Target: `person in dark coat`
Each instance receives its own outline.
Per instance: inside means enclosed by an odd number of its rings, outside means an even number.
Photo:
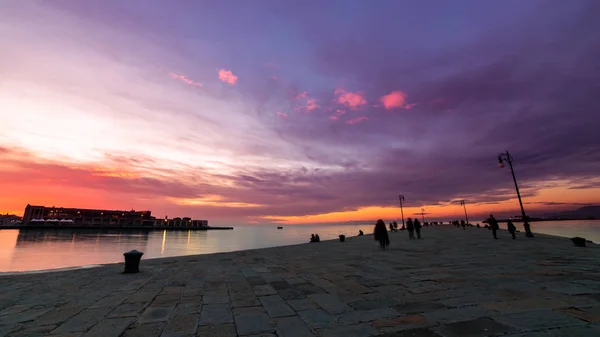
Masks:
[[[462,226],[463,230],[466,230],[466,222],[463,220],[461,220],[460,225]]]
[[[497,221],[494,217],[493,214],[490,214],[490,216],[487,220],[490,228],[492,230],[494,239],[498,239],[497,236],[497,231],[499,228],[498,222]]]
[[[374,239],[378,241],[379,241],[382,250],[385,250],[387,246],[388,246],[390,242],[388,233],[385,224],[380,218],[375,225],[374,234]]]
[[[397,231],[398,229],[398,224],[395,220],[393,223],[394,231]]]
[[[421,239],[421,227],[422,227],[418,219],[415,219],[414,221],[414,225],[415,231],[417,235],[417,239]]]
[[[406,224],[407,227],[406,227],[409,234],[409,239],[414,239],[414,224],[411,218],[408,218],[408,220]]]
[[[512,221],[510,220],[508,220],[507,225],[508,232],[512,235],[512,239],[516,239],[515,232],[516,232],[516,228]]]

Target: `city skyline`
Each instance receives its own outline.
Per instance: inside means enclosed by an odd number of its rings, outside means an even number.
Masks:
[[[514,156],[516,173],[527,214],[544,214],[600,203],[600,147],[596,135],[600,122],[600,24],[594,15],[600,8],[598,1],[505,1],[496,3],[467,1],[449,3],[381,1],[376,5],[358,1],[180,1],[74,2],[15,1],[0,5],[0,38],[11,47],[0,50],[0,213],[22,214],[26,204],[99,209],[151,209],[156,217],[185,215],[208,220],[212,224],[337,222],[400,218],[398,194],[405,195],[405,218],[426,209],[431,218],[463,218],[459,200],[466,200],[470,219],[489,214],[519,215],[519,207],[509,169],[498,169],[496,155],[507,150]]]

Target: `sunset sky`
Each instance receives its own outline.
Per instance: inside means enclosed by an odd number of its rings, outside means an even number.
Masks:
[[[0,1],[0,212],[22,213],[26,204],[105,209],[150,209],[156,217],[192,216],[215,224],[328,222],[399,218],[398,194],[405,194],[405,216],[413,216],[424,207],[428,218],[461,218],[463,211],[457,200],[465,199],[472,219],[488,214],[515,215],[520,213],[509,168],[498,169],[496,155],[508,149],[512,155],[528,213],[543,214],[600,203],[600,19],[600,1],[522,0],[494,1],[278,1],[272,0],[168,1],[159,0],[47,1]]]

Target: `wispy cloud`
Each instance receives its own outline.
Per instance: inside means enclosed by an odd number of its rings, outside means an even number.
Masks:
[[[380,100],[384,107],[389,110],[403,107],[405,104],[407,95],[404,92],[400,91],[392,91],[392,92],[388,94],[383,96]]]
[[[278,117],[283,118],[287,118],[288,116],[288,114],[281,112],[277,111],[276,114]]]
[[[367,100],[364,97],[363,92],[349,92],[341,88],[337,88],[334,92],[337,96],[336,101],[341,104],[345,105],[353,109],[354,109],[367,104]]]
[[[174,72],[170,72],[169,75],[171,78],[179,80],[189,85],[199,87],[203,85],[202,83],[194,81],[190,79],[185,76]]]
[[[359,117],[352,119],[346,121],[347,124],[351,124],[351,125],[360,123],[365,120],[367,120],[369,119],[365,116],[359,116]]]
[[[219,79],[222,81],[231,85],[235,85],[238,80],[238,76],[234,75],[231,70],[220,69],[218,73]]]

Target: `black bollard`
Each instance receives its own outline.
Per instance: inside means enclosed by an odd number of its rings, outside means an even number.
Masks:
[[[141,258],[144,252],[140,252],[136,250],[133,250],[128,252],[123,253],[125,260],[125,268],[123,272],[124,273],[138,273],[139,271],[139,266]]]
[[[581,237],[573,237],[571,239],[575,246],[580,247],[586,247],[586,239]]]
[[[339,235],[339,238],[340,242],[345,242],[345,235]]]

